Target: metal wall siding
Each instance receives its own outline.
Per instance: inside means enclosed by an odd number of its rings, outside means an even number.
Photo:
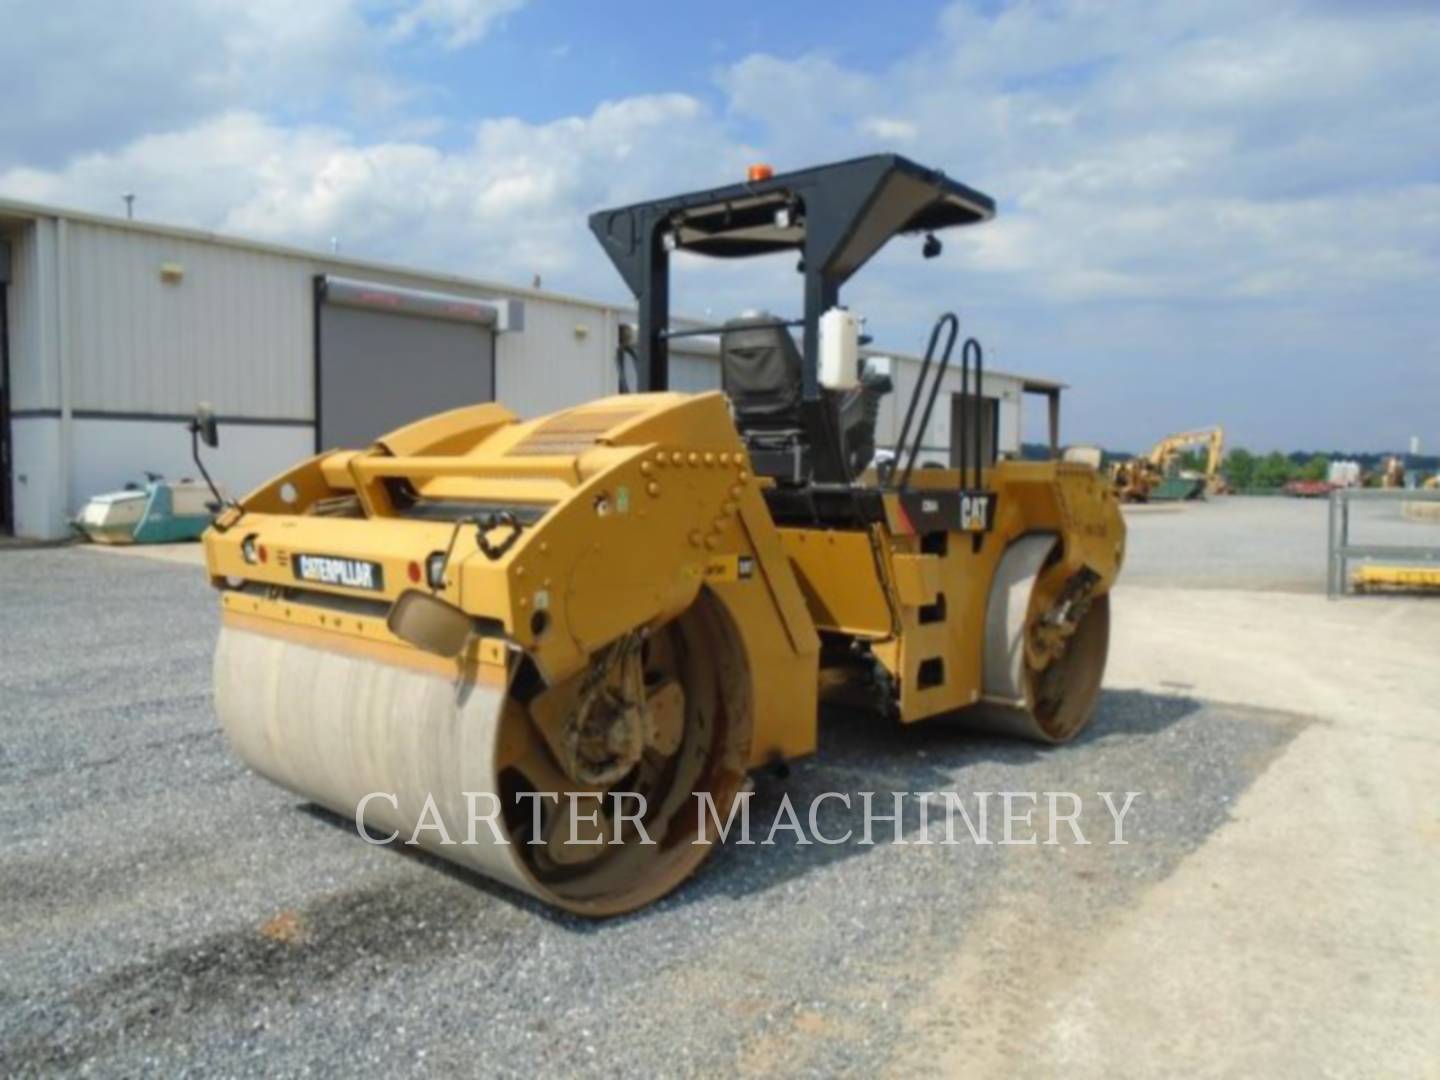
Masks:
[[[604,311],[564,302],[527,300],[524,331],[500,334],[497,343],[497,399],[522,417],[532,417],[616,392],[616,381],[608,330],[610,321]]]
[[[901,397],[902,392],[901,374],[906,366],[904,361],[896,359],[892,365],[892,379],[896,387],[881,399],[876,426],[876,447],[894,446],[903,417],[901,410],[908,399]]]
[[[1005,452],[1018,452],[1020,431],[1019,425],[1021,382],[1010,375],[986,373],[983,388],[985,396],[999,398],[999,422],[998,447]],[[877,427],[877,444],[892,445],[898,437],[920,368],[920,361],[898,356],[895,361],[895,390],[888,398]],[[932,413],[924,444],[947,454],[950,443],[950,395],[959,393],[961,389],[960,372],[953,366],[947,373]],[[923,399],[918,406],[913,424],[918,426],[924,407]],[[913,441],[914,426],[910,434]]]
[[[73,408],[146,413],[185,413],[201,400],[209,401],[220,414],[290,419],[311,419],[313,394],[310,268],[300,260],[83,223],[71,223],[68,241],[68,291]],[[177,263],[184,273],[177,283],[162,281],[162,266]]]
[[[11,409],[18,410],[59,408],[57,377],[46,361],[42,328],[42,298],[54,292],[39,286],[37,275],[43,272],[38,247],[36,227],[32,225],[10,235],[12,250],[12,278],[7,297],[10,332]]]
[[[355,273],[344,263],[319,256],[309,259],[80,222],[71,223],[69,247],[73,408],[148,413],[189,412],[197,401],[208,400],[220,414],[279,419],[313,419],[313,277],[326,273]],[[605,310],[577,303],[528,297],[525,330],[498,336],[497,397],[525,416],[542,413],[615,391],[608,343],[611,319]],[[382,270],[366,277],[377,282],[419,288],[437,288],[437,278]],[[488,299],[504,298],[505,293],[443,282],[446,290]],[[160,279],[163,264],[180,264],[184,277],[173,285]]]

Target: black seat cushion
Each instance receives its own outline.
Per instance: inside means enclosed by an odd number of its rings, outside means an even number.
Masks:
[[[721,343],[722,385],[731,402],[742,432],[752,428],[770,429],[801,426],[799,412],[803,383],[802,358],[792,336],[771,314],[759,313],[726,321]]]

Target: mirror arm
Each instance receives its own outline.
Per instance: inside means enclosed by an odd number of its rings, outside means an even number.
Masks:
[[[225,499],[211,477],[203,462],[199,448],[202,425],[197,419],[190,422],[189,427],[192,438],[192,457],[200,473],[215,498],[215,508],[217,513],[227,506],[235,508],[243,514],[243,509],[237,501]],[[222,525],[217,518],[213,525],[217,532],[224,533],[239,520]]]

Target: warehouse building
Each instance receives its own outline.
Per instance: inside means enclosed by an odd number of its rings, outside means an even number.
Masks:
[[[476,401],[497,399],[526,417],[616,391],[615,346],[627,309],[568,296],[185,229],[0,200],[0,447],[5,472],[0,487],[0,531],[33,538],[59,538],[86,499],[155,473],[174,478],[194,474],[185,425],[198,402],[209,402],[221,420],[221,445],[207,460],[219,485],[238,495],[321,448],[360,444],[414,417]],[[1000,454],[1019,453],[1025,392],[1058,398],[1058,383],[987,371],[983,417],[989,443]],[[720,386],[714,339],[677,339],[672,360],[672,388],[696,391]],[[877,442],[892,444],[919,367],[914,357],[893,354],[896,389],[883,406]],[[948,461],[959,379],[952,373],[927,432],[925,459]]]

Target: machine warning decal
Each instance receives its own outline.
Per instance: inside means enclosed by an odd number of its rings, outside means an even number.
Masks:
[[[380,564],[369,561],[321,555],[296,554],[292,562],[294,575],[298,580],[328,585],[334,585],[380,592],[384,588],[383,569]]]
[[[726,555],[711,558],[705,566],[704,579],[710,582],[728,583],[753,578],[755,570],[755,559],[751,556]]]

